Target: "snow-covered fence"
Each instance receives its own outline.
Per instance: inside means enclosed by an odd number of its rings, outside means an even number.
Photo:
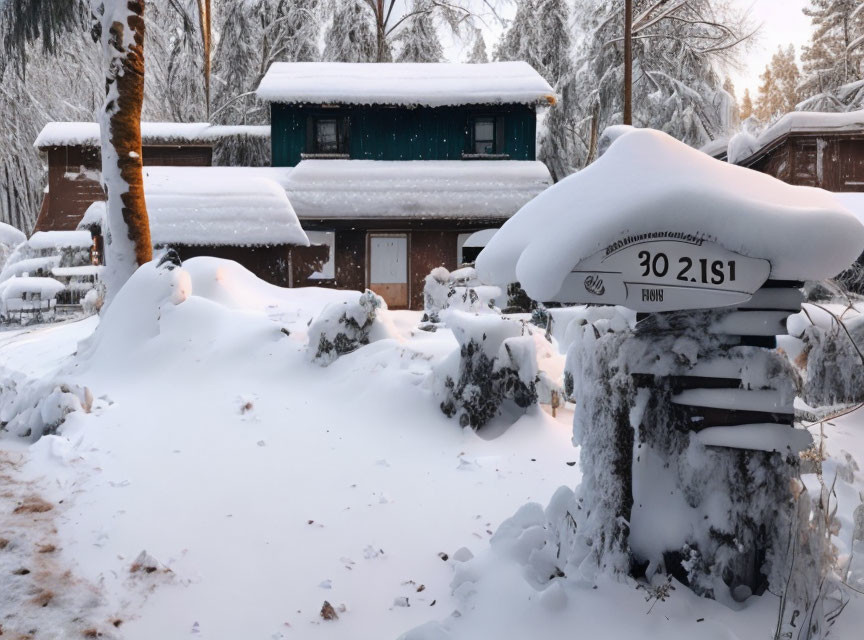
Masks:
[[[796,371],[775,345],[786,318],[801,307],[801,281],[829,278],[850,265],[864,249],[864,227],[827,193],[787,186],[763,175],[718,162],[656,131],[622,130],[596,164],[543,192],[500,228],[475,263],[482,281],[499,284],[519,281],[534,300],[620,305],[642,313],[634,329],[604,332],[586,321],[567,328],[569,385],[576,404],[573,438],[581,442],[582,485],[566,510],[579,537],[575,543],[557,541],[585,571],[587,559],[598,570],[649,576],[663,569],[699,593],[728,602],[771,587],[813,613],[824,580],[830,578],[832,550],[823,542],[791,554],[791,541],[810,536],[808,517],[800,518],[803,487],[797,479],[800,453],[812,442],[808,431],[794,428],[793,400],[799,385]],[[824,632],[828,615],[808,618],[808,637]],[[777,633],[796,625],[794,606],[784,609]],[[790,575],[816,576],[815,580],[789,580]]]

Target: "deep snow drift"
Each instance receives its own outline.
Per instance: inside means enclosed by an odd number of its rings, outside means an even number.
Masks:
[[[0,334],[4,384],[14,381],[18,393],[4,386],[0,406],[13,394],[40,403],[39,415],[65,396],[48,397],[57,383],[93,404],[69,414],[55,435],[44,436],[28,450],[16,430],[2,435],[0,449],[12,451],[21,470],[16,475],[53,508],[26,533],[4,502],[0,514],[0,537],[9,538],[8,567],[31,569],[31,574],[10,577],[16,589],[0,592],[0,615],[4,631],[38,628],[40,638],[76,637],[90,628],[120,638],[178,638],[194,632],[209,638],[389,638],[457,607],[448,587],[456,564],[481,551],[501,521],[527,500],[547,501],[556,486],[579,482],[576,453],[569,444],[571,413],[560,408],[557,420],[536,406],[511,427],[493,422],[489,427],[503,435],[487,440],[440,413],[437,372],[459,346],[446,326],[432,332],[416,330],[420,313],[380,310],[371,344],[323,366],[308,360],[307,326],[326,305],[341,305],[360,293],[313,289],[281,289],[262,282],[234,263],[198,257],[173,270],[145,265],[116,297],[94,332],[98,319]],[[68,569],[74,581],[62,590],[50,583],[56,598],[44,609],[21,595],[48,584],[48,576],[31,568],[50,557],[60,575]],[[326,600],[340,619],[326,622],[319,615]],[[33,545],[51,540],[58,550],[41,556]],[[545,363],[561,370],[560,356]]]

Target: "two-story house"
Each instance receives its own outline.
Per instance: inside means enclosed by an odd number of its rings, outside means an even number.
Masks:
[[[355,289],[371,288],[395,308],[422,308],[423,279],[435,267],[455,268],[462,262],[461,245],[475,231],[497,227],[552,182],[546,166],[536,160],[537,109],[555,103],[553,88],[532,68],[522,61],[485,64],[274,63],[256,91],[259,98],[271,103],[271,138],[273,166],[292,167],[286,186],[292,204],[312,243],[329,244],[331,259],[304,284]]]

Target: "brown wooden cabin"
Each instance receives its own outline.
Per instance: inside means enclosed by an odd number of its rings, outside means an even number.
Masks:
[[[856,122],[855,114],[842,113],[832,114],[802,112],[793,112],[785,116],[759,137],[760,147],[748,157],[738,161],[738,165],[762,172],[794,185],[818,187],[835,192],[852,192],[864,190],[864,117],[859,115]]]
[[[91,203],[106,199],[100,183],[101,165],[99,124],[86,122],[53,122],[45,125],[34,145],[48,157],[48,187],[33,231],[74,230]],[[209,125],[205,123],[146,123],[142,124],[142,158],[144,166],[211,166],[213,153],[213,138],[208,133]]]

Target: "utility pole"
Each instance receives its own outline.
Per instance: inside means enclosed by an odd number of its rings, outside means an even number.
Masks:
[[[628,125],[632,125],[632,87],[633,83],[632,54],[632,17],[633,0],[625,0],[624,37],[624,97],[623,124]]]

